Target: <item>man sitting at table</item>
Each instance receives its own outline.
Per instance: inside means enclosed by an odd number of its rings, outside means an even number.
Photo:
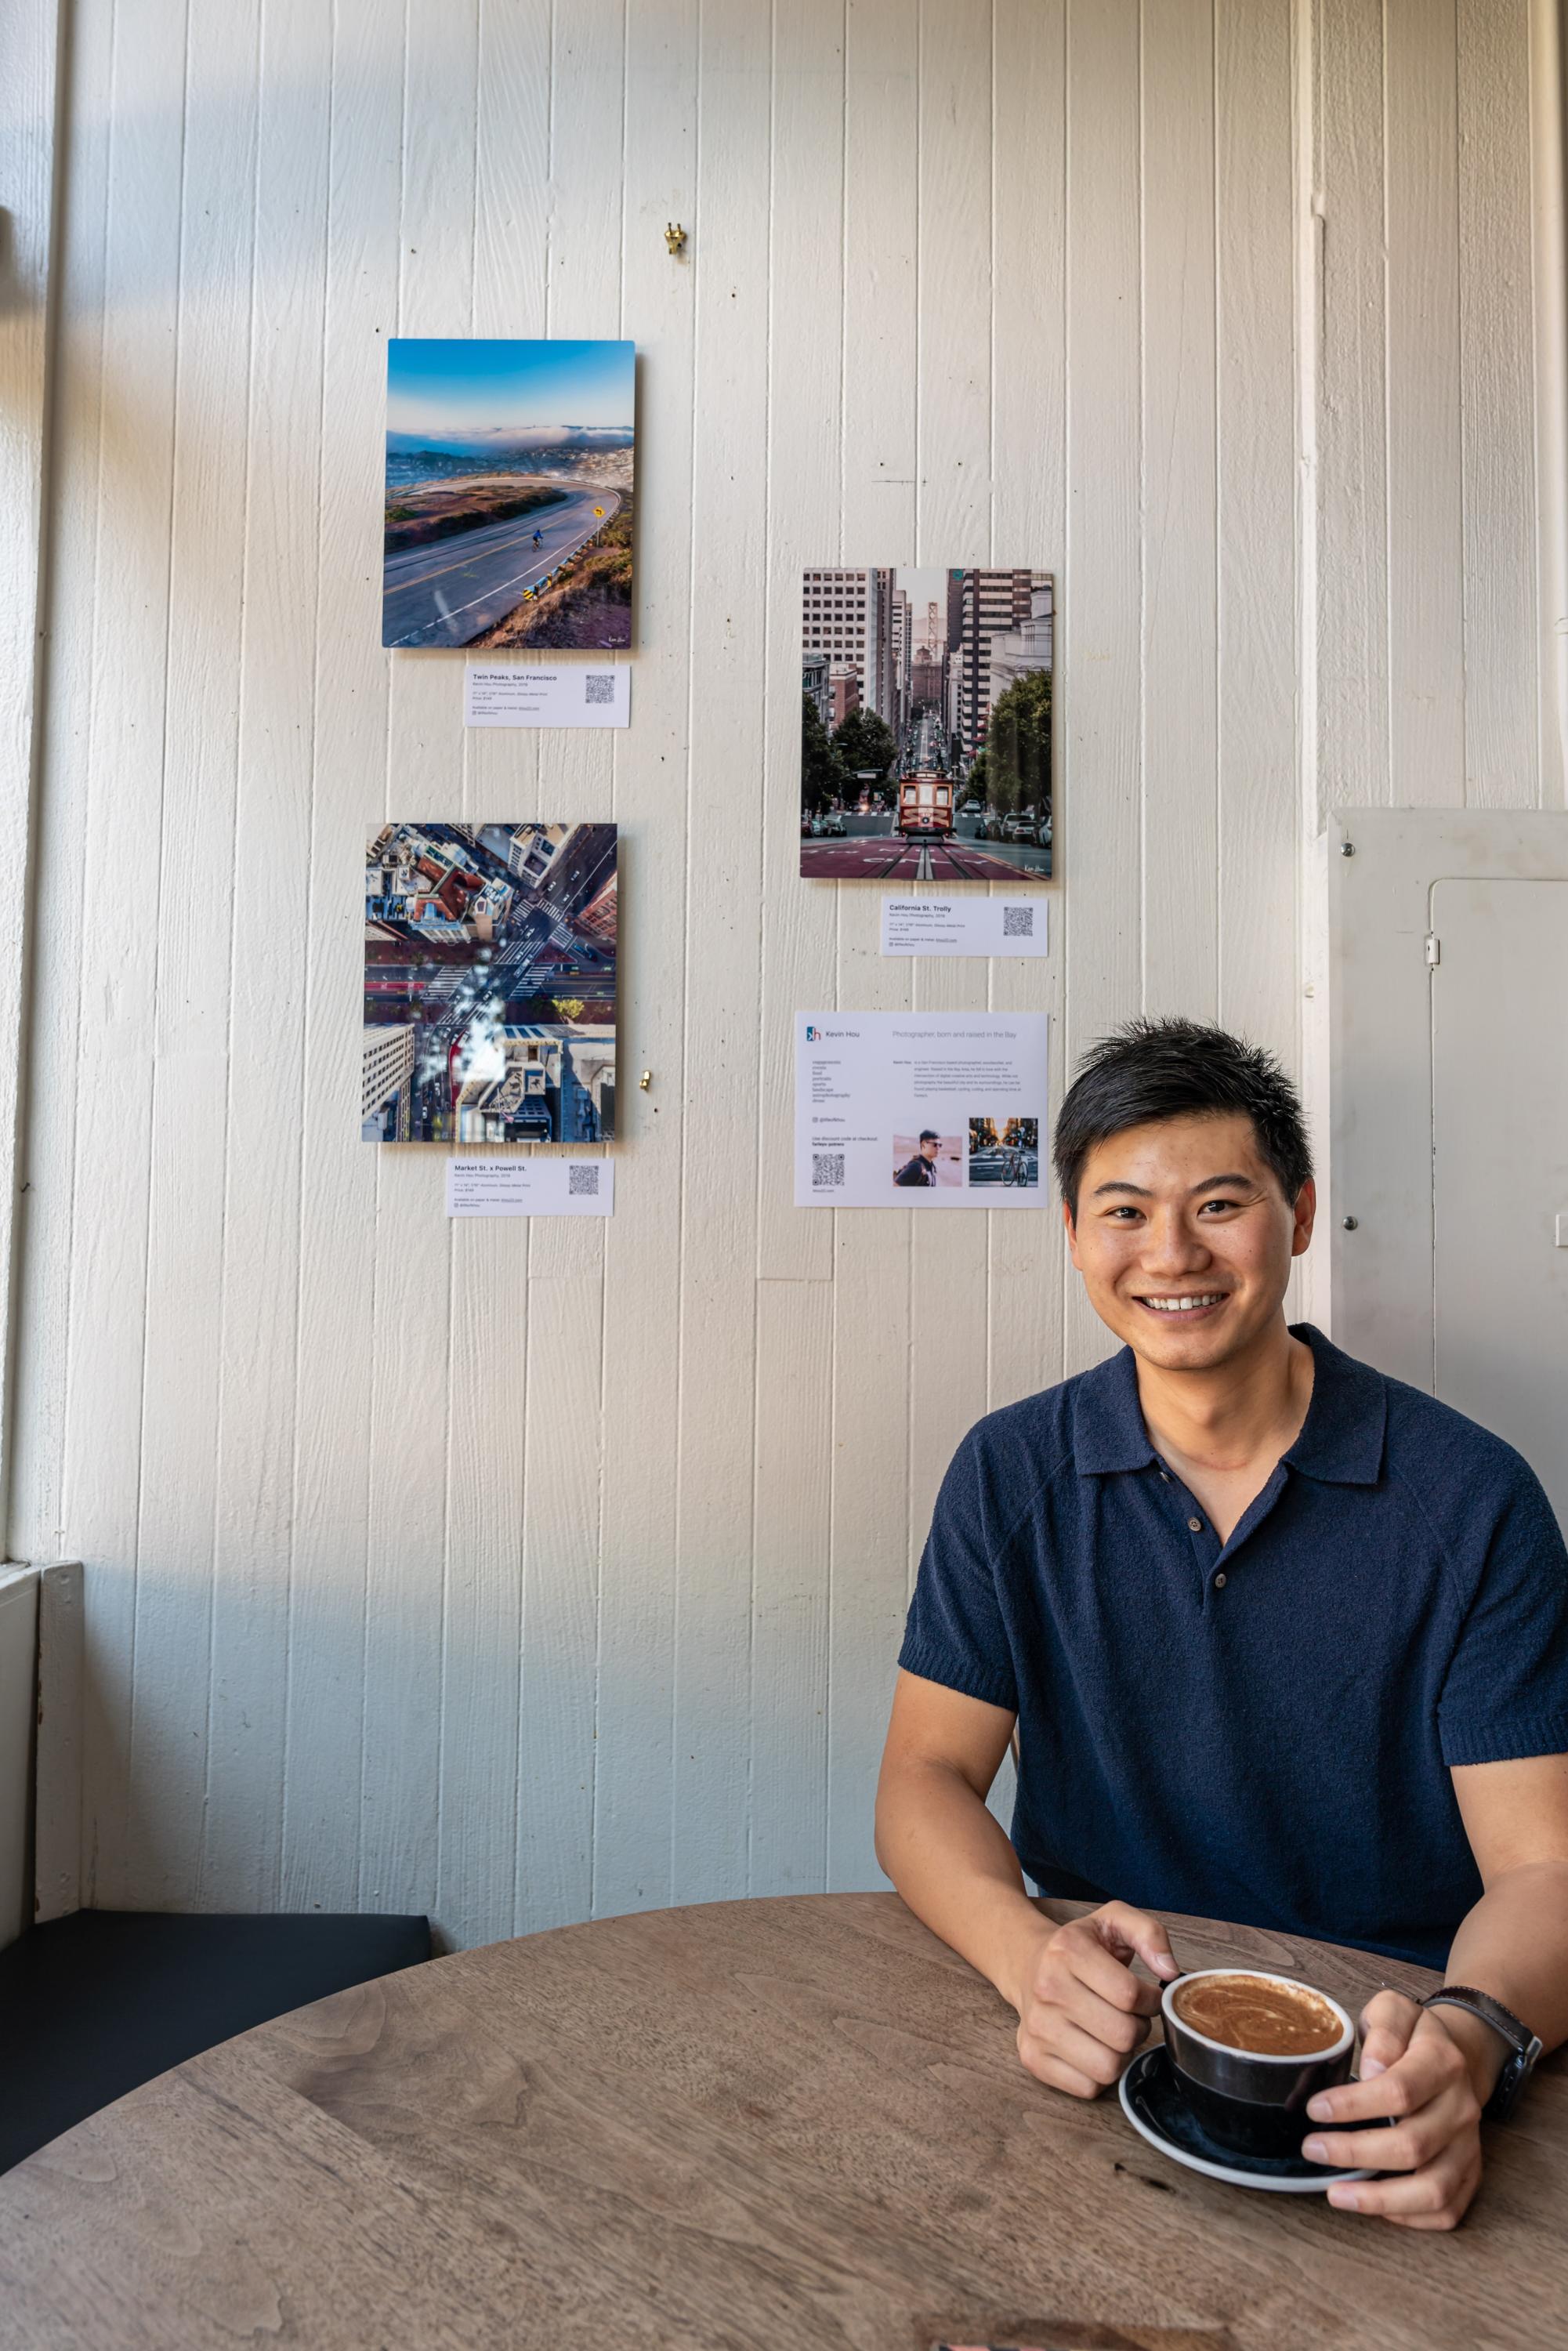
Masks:
[[[1053,1144],[1070,1250],[1097,1314],[1127,1344],[1106,1364],[982,1419],[961,1445],[941,1488],[905,1633],[877,1802],[877,1855],[911,1909],[984,1974],[1019,2012],[1019,2053],[1040,2081],[1084,2098],[1114,2083],[1158,2007],[1158,1989],[1133,1974],[1134,1954],[1157,1979],[1178,1972],[1158,1910],[1217,1917],[1446,1969],[1556,2046],[1568,2025],[1568,1554],[1541,1486],[1518,1454],[1457,1412],[1353,1359],[1281,1311],[1291,1260],[1309,1246],[1316,1200],[1299,1099],[1272,1059],[1218,1030],[1177,1019],[1136,1022],[1092,1049],[1062,1104]],[[1428,2007],[1385,1990],[1364,2011],[1362,2079],[1312,2101],[1314,2123],[1393,2116],[1389,2128],[1309,2136],[1308,2158],[1392,2176],[1329,2189],[1331,2202],[1422,2230],[1454,2226],[1479,2183],[1481,2110],[1515,2094],[1528,2064],[1482,2003]],[[1017,1722],[1021,1761],[1010,1844],[984,1802]],[[1026,1898],[1025,1874],[1043,1892],[1102,1906],[1058,1927]]]

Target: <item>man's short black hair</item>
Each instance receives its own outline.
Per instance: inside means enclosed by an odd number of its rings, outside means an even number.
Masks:
[[[928,1140],[940,1141],[940,1135],[934,1130],[922,1130],[918,1139],[919,1143],[923,1144]]]
[[[1313,1170],[1299,1094],[1274,1056],[1220,1029],[1178,1017],[1134,1019],[1095,1044],[1085,1055],[1058,1115],[1052,1147],[1055,1170],[1063,1198],[1075,1217],[1082,1169],[1091,1152],[1111,1137],[1143,1123],[1182,1117],[1241,1114],[1250,1119],[1260,1154],[1292,1205]]]

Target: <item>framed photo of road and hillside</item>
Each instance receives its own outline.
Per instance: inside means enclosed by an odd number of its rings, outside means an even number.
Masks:
[[[399,650],[465,646],[605,650],[631,645],[634,465],[634,346],[629,341],[395,339],[389,342],[384,517],[382,644]]]
[[[617,829],[613,824],[458,823],[434,820],[382,825],[367,838],[361,1135],[368,1141],[455,1144],[585,1143],[612,1140],[615,1131],[617,937]]]
[[[1053,874],[1052,698],[1053,580],[1045,570],[915,567],[810,569],[802,575],[800,872],[804,878],[1047,882]]]

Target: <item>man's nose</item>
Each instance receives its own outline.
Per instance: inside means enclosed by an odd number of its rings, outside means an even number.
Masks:
[[[1205,1239],[1180,1208],[1154,1210],[1146,1227],[1142,1259],[1147,1271],[1174,1274],[1200,1269],[1210,1260]]]

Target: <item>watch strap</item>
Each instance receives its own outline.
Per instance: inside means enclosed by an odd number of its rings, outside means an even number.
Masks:
[[[1445,2004],[1460,2008],[1490,2026],[1507,2044],[1509,2053],[1491,2095],[1483,2110],[1487,2119],[1506,2120],[1512,2112],[1542,2052],[1542,2043],[1525,2022],[1493,1997],[1472,1986],[1446,1984],[1422,2000],[1420,2005],[1427,2010]]]

